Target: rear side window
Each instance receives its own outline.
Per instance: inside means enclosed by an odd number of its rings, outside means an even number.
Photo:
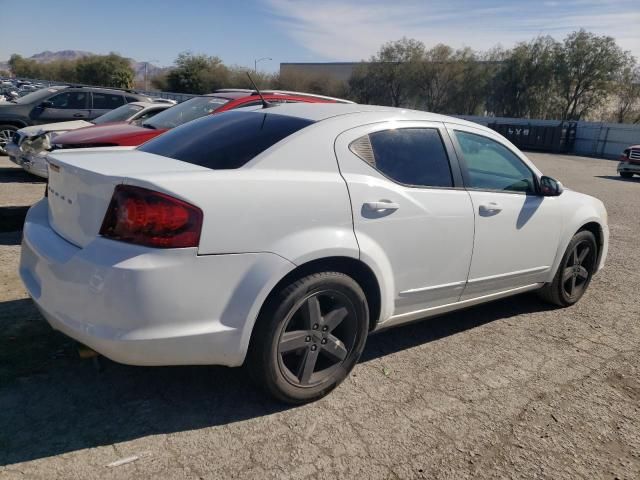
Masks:
[[[379,131],[367,135],[358,139],[351,143],[350,148],[354,153],[392,180],[405,185],[428,187],[453,187],[453,182],[448,157],[438,130],[433,128],[404,128]]]
[[[114,109],[126,103],[123,96],[118,94],[113,94],[99,93],[93,92],[93,109]]]
[[[313,123],[314,122],[306,119],[262,112],[231,111],[209,116],[195,120],[173,129],[144,144],[139,150],[167,157],[212,169],[232,169],[239,168],[264,151],[281,140]]]

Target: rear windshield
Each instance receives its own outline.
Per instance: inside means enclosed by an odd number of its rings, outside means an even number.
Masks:
[[[239,168],[264,151],[281,140],[313,123],[311,120],[270,113],[241,111],[229,111],[196,120],[167,132],[144,144],[139,150],[171,158],[212,169],[230,169]]]
[[[204,97],[195,97],[168,109],[162,112],[145,122],[142,126],[155,129],[170,129],[178,126],[211,113],[229,101],[227,99],[211,96]]]
[[[141,105],[125,104],[109,112],[94,119],[92,122],[97,125],[113,122],[128,121],[131,117],[144,108]]]

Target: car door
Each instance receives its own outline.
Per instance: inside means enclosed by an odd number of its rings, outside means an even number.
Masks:
[[[96,118],[106,113],[127,103],[123,95],[118,93],[114,93],[92,92],[92,105],[89,116],[90,119]]]
[[[561,227],[561,217],[557,205],[558,197],[545,197],[538,194],[538,174],[499,135],[466,126],[449,125],[449,131],[457,151],[465,185],[470,194],[475,216],[475,234],[472,258],[468,281],[463,294],[462,300],[535,284],[546,281],[556,253]]]
[[[354,229],[362,254],[371,256],[375,261],[388,266],[392,273],[394,288],[394,318],[390,323],[395,323],[418,312],[457,301],[462,293],[467,277],[473,245],[473,211],[469,194],[462,187],[462,180],[452,147],[442,124],[438,122],[385,122],[353,129],[343,133],[336,140],[335,147],[341,173],[347,183],[352,204]]]
[[[64,91],[50,97],[44,102],[46,106],[40,105],[35,107],[32,112],[32,119],[34,124],[42,124],[89,118],[90,111],[89,108],[89,92],[83,91]]]

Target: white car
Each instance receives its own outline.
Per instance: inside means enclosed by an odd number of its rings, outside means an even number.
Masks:
[[[515,147],[496,132],[470,122],[428,113],[373,106],[337,104],[287,104],[257,111],[232,111],[195,120],[172,130],[131,151],[106,152],[71,151],[51,154],[48,196],[29,210],[24,229],[19,275],[36,304],[52,326],[115,361],[136,365],[215,364],[238,367],[246,361],[256,377],[275,397],[295,404],[320,398],[341,382],[358,361],[370,332],[527,291],[539,290],[545,299],[564,307],[579,301],[594,274],[603,266],[608,248],[607,214],[601,200],[566,189],[542,173]]]
[[[140,123],[172,106],[177,102],[163,99],[159,102],[134,102],[128,103],[106,113],[90,121],[84,120],[69,121],[23,127],[15,133],[12,142],[6,144],[6,149],[11,161],[19,165],[28,172],[47,179],[48,174],[46,156],[53,140],[56,136],[71,130],[117,122]]]

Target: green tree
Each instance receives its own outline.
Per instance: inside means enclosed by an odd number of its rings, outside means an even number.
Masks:
[[[385,43],[378,52],[370,60],[367,70],[367,81],[373,83],[382,95],[381,104],[397,107],[408,104],[415,93],[415,69],[423,57],[425,48],[423,43],[414,39],[401,38],[401,40]]]
[[[556,52],[556,77],[561,103],[561,118],[569,120],[580,120],[589,112],[603,103],[612,89],[612,80],[618,75],[625,64],[626,55],[611,36],[598,36],[582,29],[567,36]]]
[[[613,97],[612,120],[619,123],[640,123],[640,69],[634,57],[627,55],[624,66],[615,78],[613,89]]]
[[[498,62],[499,66],[493,80],[491,99],[489,101],[490,109],[498,115],[510,117],[532,117],[545,118],[554,108],[554,101],[556,96],[555,85],[555,75],[557,51],[561,46],[552,38],[547,36],[537,38],[530,42],[524,42],[517,45],[512,50],[498,54],[499,58]]]
[[[78,60],[76,64],[76,76],[78,82],[91,85],[128,88],[132,85],[134,74],[130,64],[130,60],[115,53],[111,53],[108,55],[92,55],[84,57]]]
[[[199,55],[195,55],[189,52],[182,52],[178,57],[175,62],[176,67],[167,74],[167,85],[170,91],[182,93],[191,93],[200,94],[209,93],[217,89],[229,86],[229,69],[223,64],[221,59],[215,56]]]

